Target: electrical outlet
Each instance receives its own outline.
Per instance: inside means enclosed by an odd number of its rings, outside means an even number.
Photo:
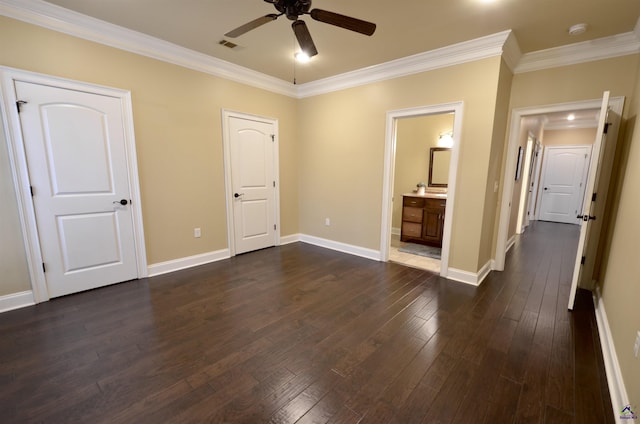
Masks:
[[[638,331],[637,334],[635,341],[634,350],[634,355],[637,359],[640,351],[640,331]]]
[[[331,225],[330,222],[330,218],[325,218],[325,226],[329,226]]]
[[[201,236],[201,229],[199,228],[194,228],[194,237],[196,238],[200,238]]]

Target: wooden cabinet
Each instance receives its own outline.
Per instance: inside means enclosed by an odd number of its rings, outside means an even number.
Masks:
[[[442,246],[443,230],[444,219],[446,204],[446,199],[438,198],[431,198],[420,196],[414,196],[404,195],[403,199],[401,237],[401,241],[417,243],[440,247]]]

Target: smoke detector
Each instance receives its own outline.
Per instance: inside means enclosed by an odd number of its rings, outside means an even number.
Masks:
[[[575,36],[580,35],[586,32],[587,28],[587,24],[585,23],[580,23],[574,25],[570,27],[568,31],[571,36]]]

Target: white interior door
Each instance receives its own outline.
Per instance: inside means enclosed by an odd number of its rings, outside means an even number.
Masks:
[[[276,245],[276,185],[274,167],[274,155],[275,129],[273,123],[232,116],[228,119],[232,197],[234,245],[236,254],[260,249]]]
[[[16,97],[23,102],[19,115],[33,195],[33,201],[47,288],[50,298],[137,278],[137,264],[130,199],[124,124],[122,106],[118,98],[27,82],[15,81]]]
[[[587,179],[584,199],[581,210],[580,229],[580,234],[573,274],[568,309],[572,310],[574,305],[577,288],[582,276],[584,260],[583,261],[584,253],[588,245],[592,222],[595,217],[593,214],[596,199],[590,195],[594,190],[598,183],[601,169],[601,161],[604,150],[607,133],[606,129],[610,92],[606,91],[603,96],[599,121],[589,167],[590,171]],[[601,198],[601,203],[607,198]]]
[[[574,147],[549,147],[545,148],[543,171],[543,183],[539,220],[574,224],[578,223],[577,217],[584,191],[584,179],[588,169],[588,160],[591,148],[587,146],[576,146]]]

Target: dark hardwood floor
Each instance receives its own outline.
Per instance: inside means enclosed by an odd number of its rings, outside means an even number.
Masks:
[[[567,312],[570,277],[576,247],[577,227],[538,222],[510,249],[506,271],[492,273],[478,289],[393,263],[380,263],[300,243],[263,250],[193,269],[81,293],[0,315],[0,422],[152,423],[187,422],[246,423],[599,423],[614,422],[589,292],[580,292],[575,312]]]

